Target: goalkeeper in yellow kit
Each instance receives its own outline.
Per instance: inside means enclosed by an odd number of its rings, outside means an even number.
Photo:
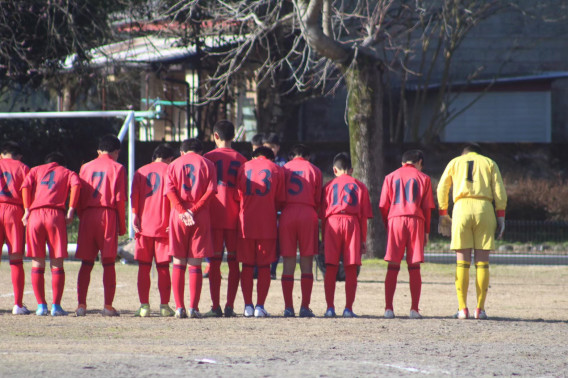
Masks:
[[[495,248],[494,242],[496,229],[498,226],[498,238],[502,237],[505,227],[505,212],[507,197],[501,175],[498,167],[494,161],[480,154],[481,150],[480,146],[476,144],[468,144],[463,150],[462,155],[450,161],[441,177],[437,190],[440,217],[438,231],[445,236],[451,236],[451,243],[450,248],[456,252],[457,262],[455,283],[459,305],[459,309],[455,317],[461,319],[467,319],[469,315],[467,304],[467,294],[469,283],[469,272],[472,248],[475,254],[477,306],[473,317],[477,319],[488,319],[484,308],[489,282],[489,252]],[[454,203],[453,219],[449,218],[448,211],[449,193],[451,186]]]

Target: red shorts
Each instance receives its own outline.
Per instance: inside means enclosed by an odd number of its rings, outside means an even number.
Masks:
[[[189,228],[179,219],[177,210],[172,210],[169,223],[169,240],[170,256],[180,259],[195,258],[204,258],[213,256],[213,246],[211,237],[210,218],[209,211],[205,210],[194,215],[195,224]]]
[[[108,208],[98,207],[84,209],[80,218],[77,243],[77,249],[75,257],[82,260],[93,261],[95,260],[99,251],[101,252],[101,258],[108,259],[116,258],[117,253],[118,233],[118,215],[116,210]]]
[[[135,245],[135,260],[143,262],[151,263],[154,258],[157,264],[162,263],[169,263],[170,259],[169,252],[169,241],[167,237],[163,238],[153,237],[137,234]]]
[[[225,247],[228,253],[236,252],[237,246],[237,229],[212,229],[213,250],[215,255],[218,256],[223,254],[224,249]]]
[[[310,206],[294,204],[287,206],[282,212],[279,222],[279,235],[280,255],[284,257],[295,257],[297,253],[297,247],[299,243],[300,256],[310,256],[317,255],[318,251],[318,219],[316,211]]]
[[[24,227],[21,220],[24,213],[22,206],[6,203],[0,203],[0,246],[6,243],[8,247],[8,254],[20,253],[24,253]]]
[[[50,259],[57,258],[68,258],[67,243],[67,232],[65,220],[65,214],[62,209],[48,208],[40,208],[31,210],[26,231],[27,253],[27,257],[34,258],[46,258],[46,242],[49,248],[49,255]]]
[[[385,261],[396,263],[401,263],[406,249],[406,261],[410,264],[420,263],[424,262],[424,221],[416,217],[394,217],[388,220],[388,238]]]
[[[342,255],[344,265],[361,265],[361,233],[359,221],[357,217],[346,215],[332,215],[326,220],[324,239],[325,264],[338,265]]]
[[[237,257],[238,261],[244,264],[249,265],[267,266],[276,260],[276,245],[277,243],[276,239],[251,239],[239,238],[237,245]]]

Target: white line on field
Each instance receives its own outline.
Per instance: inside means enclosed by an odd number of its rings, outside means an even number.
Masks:
[[[428,371],[415,368],[402,366],[398,365],[390,364],[379,364],[381,365],[398,369],[410,372],[417,373],[426,374],[430,374],[432,373]]]
[[[14,296],[13,291],[12,293],[0,294],[0,298],[12,297]],[[128,286],[129,285],[125,285],[121,284],[122,285],[116,285],[116,288],[120,288]],[[23,294],[27,295],[28,294],[33,294],[33,291],[25,291]],[[98,289],[93,289],[96,290],[104,290],[104,288],[96,288]],[[69,291],[71,290],[67,290],[65,291]],[[73,291],[75,291],[74,289]]]

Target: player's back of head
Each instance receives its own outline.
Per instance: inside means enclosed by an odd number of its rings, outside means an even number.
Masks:
[[[263,144],[268,144],[280,146],[280,139],[277,133],[271,133],[269,134],[263,138]]]
[[[154,161],[159,158],[162,159],[174,158],[174,150],[170,145],[166,143],[163,143],[159,145],[154,149],[152,157],[152,161]]]
[[[290,153],[290,157],[292,158],[297,157],[301,157],[305,159],[309,159],[311,152],[310,150],[306,145],[302,144],[296,144],[291,148]]]
[[[65,157],[62,153],[58,152],[53,152],[48,154],[45,158],[45,164],[53,163],[54,162],[62,166],[66,166],[66,161]]]
[[[263,134],[257,134],[253,136],[251,140],[251,145],[252,143],[253,148],[257,148],[263,146],[264,136]]]
[[[198,139],[194,138],[190,138],[183,141],[180,146],[180,151],[184,153],[191,152],[199,153],[203,152],[203,146],[202,142]]]
[[[482,153],[482,149],[480,145],[477,143],[469,143],[465,145],[462,151],[462,154],[466,154],[467,153],[472,152],[480,154]]]
[[[216,123],[213,128],[214,133],[217,133],[221,141],[231,141],[234,139],[235,135],[235,128],[232,122],[231,122],[227,120],[221,120]]]
[[[345,152],[344,152],[337,154],[334,158],[333,162],[333,166],[339,170],[343,171],[347,171],[351,169],[352,168],[351,164],[351,160],[349,156],[350,155]]]
[[[415,164],[421,161],[423,165],[424,163],[424,156],[423,151],[419,150],[408,150],[403,153],[401,161],[403,163],[410,163]]]
[[[7,141],[2,144],[0,152],[2,154],[9,154],[13,156],[22,155],[22,150],[20,146],[17,142],[13,141]]]
[[[109,153],[114,152],[120,150],[121,146],[121,142],[120,141],[115,135],[111,134],[104,135],[106,136],[101,137],[99,141],[98,150]]]
[[[260,156],[262,156],[270,160],[274,160],[275,156],[273,150],[267,147],[262,146],[255,149],[252,153],[252,158],[256,158]]]

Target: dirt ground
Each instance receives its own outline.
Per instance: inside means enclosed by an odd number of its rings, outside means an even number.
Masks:
[[[102,269],[98,263],[94,269],[88,298],[89,312],[86,318],[71,316],[60,318],[10,315],[13,300],[8,262],[3,260],[0,272],[0,376],[170,376],[174,375],[223,376],[327,376],[484,375],[562,376],[568,375],[568,267],[491,265],[491,285],[486,306],[490,321],[456,320],[451,318],[457,307],[453,282],[453,265],[423,264],[422,320],[408,320],[410,301],[407,272],[402,268],[395,298],[396,320],[383,319],[385,264],[368,260],[362,268],[354,310],[360,317],[356,319],[323,319],[325,305],[322,276],[315,282],[311,307],[318,317],[312,319],[284,318],[280,281],[273,281],[266,307],[273,316],[267,319],[179,319],[154,317],[141,319],[132,317],[138,306],[136,283],[137,266],[117,265],[117,291],[115,305],[122,313],[121,318],[104,318],[99,315],[102,305]],[[65,309],[74,310],[76,306],[75,286],[79,263],[70,262],[66,264],[67,284],[62,304]],[[25,262],[26,290],[24,301],[33,311],[36,307],[30,281],[31,263]],[[202,313],[210,307],[208,281],[204,280],[201,304]],[[335,307],[340,311],[344,303],[344,284],[338,282]],[[154,274],[150,304],[157,310],[159,301]],[[474,268],[470,285],[469,308],[475,308]],[[298,311],[300,297],[299,280],[296,280],[294,292]],[[46,273],[46,285],[49,303],[51,274]],[[236,303],[238,312],[242,311],[242,297],[239,292]],[[223,275],[222,300],[226,286],[226,270]]]

